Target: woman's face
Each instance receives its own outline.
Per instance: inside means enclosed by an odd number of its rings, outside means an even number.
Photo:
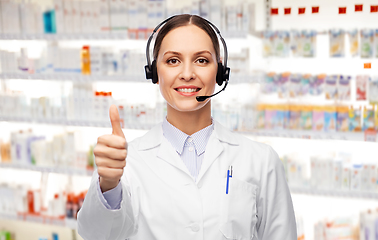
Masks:
[[[217,68],[216,54],[211,39],[207,33],[195,25],[187,25],[175,29],[169,32],[163,39],[157,60],[157,69],[159,80],[160,91],[170,107],[176,110],[185,112],[198,110],[207,104],[210,99],[200,102],[196,101],[196,96],[210,95],[214,92],[216,80]]]

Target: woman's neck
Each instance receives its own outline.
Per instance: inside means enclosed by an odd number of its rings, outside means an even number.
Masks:
[[[186,134],[191,135],[208,126],[212,124],[211,113],[211,103],[210,100],[207,104],[200,109],[193,112],[186,112],[178,111],[167,104],[167,118],[168,122]]]

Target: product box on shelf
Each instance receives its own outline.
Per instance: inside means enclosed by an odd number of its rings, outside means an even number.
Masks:
[[[324,94],[324,83],[326,75],[324,74],[320,74],[316,76],[310,76],[309,81],[309,94],[313,96],[318,96]]]
[[[378,76],[374,76],[371,79],[370,83],[369,81],[369,90],[368,99],[370,104],[374,105],[378,105]]]
[[[338,80],[337,92],[337,96],[339,100],[348,101],[352,100],[351,99],[351,76],[345,76],[341,75]]]
[[[360,240],[365,240],[374,239],[374,236],[377,236],[378,232],[378,214],[377,210],[373,210],[369,209],[361,212],[359,217],[360,223],[359,230],[360,228]]]
[[[47,136],[39,136],[30,131],[26,131],[12,132],[10,138],[10,143],[0,141],[1,156],[0,161],[5,166],[35,169],[44,169],[50,171],[55,171],[63,170],[66,172],[84,172],[88,169],[93,168],[93,163],[90,167],[91,153],[78,150],[82,148],[79,141],[80,137],[80,132],[67,132],[53,136],[52,140],[46,140]]]
[[[0,34],[3,34],[3,17],[1,2],[0,5]]]
[[[93,4],[95,4],[95,2],[91,2],[83,1],[78,3],[80,4],[80,11],[80,13],[79,11],[80,19],[80,25],[81,33],[95,33],[93,29],[93,21],[94,19],[93,12],[92,8],[94,8]]]
[[[65,29],[64,22],[65,24],[64,15],[64,9],[63,0],[54,0],[54,6],[56,21],[56,31],[58,34],[62,34],[65,33]]]
[[[372,105],[365,107],[363,109],[363,130],[374,130],[375,128],[374,111],[374,106],[370,106]]]
[[[332,57],[344,57],[345,55],[345,43],[344,45],[345,34],[344,30],[340,29],[332,29],[330,30],[329,31],[329,37],[330,43],[329,56]]]
[[[345,106],[340,106],[338,107],[337,108],[337,123],[336,130],[339,132],[345,132],[349,131],[349,108]]]
[[[19,12],[18,5],[16,2],[12,1],[1,1],[1,13],[2,19],[3,33],[8,34],[19,34],[21,33],[20,24],[20,16]]]
[[[359,235],[359,230],[351,217],[340,217],[330,220],[325,220],[317,222],[314,227],[314,239],[320,240],[343,239],[357,240]]]
[[[313,121],[312,123],[313,117],[313,107],[311,106],[303,106],[301,109],[300,125],[300,129],[305,130],[311,130],[313,126]]]
[[[12,232],[1,230],[0,233],[0,239],[5,240],[9,240],[16,239],[13,237],[15,236],[10,233]]]
[[[354,57],[355,57],[359,55],[359,50],[358,29],[353,29],[347,32],[349,40],[350,49],[349,50],[351,56]]]
[[[324,128],[325,132],[335,132],[336,130],[337,120],[337,116],[336,107],[334,106],[327,106],[325,107],[324,116]]]
[[[372,29],[363,29],[360,31],[361,45],[361,58],[372,58],[374,53],[374,30]]]
[[[32,189],[28,186],[22,185],[15,186],[7,184],[0,184],[0,192],[2,196],[0,200],[0,215],[13,216],[17,219],[36,222],[46,224],[50,224],[62,226],[65,226],[65,220],[73,219],[77,219],[77,213],[81,208],[87,191],[84,191],[77,193],[71,191],[67,192],[63,191],[54,193],[53,195],[46,194],[46,192],[42,193],[41,189]],[[43,204],[47,201],[47,205]]]
[[[128,20],[126,12],[127,10],[127,6],[125,6],[125,1],[117,0],[112,0],[110,1],[109,2],[109,9],[110,23],[110,27],[112,32],[126,32],[127,30]]]
[[[351,188],[351,166],[348,164],[343,164],[342,173],[342,185],[341,189],[344,190],[350,190]]]
[[[361,107],[355,108],[351,106],[349,110],[349,131],[352,132],[358,132],[362,131],[361,116]]]
[[[301,106],[295,105],[291,105],[289,106],[290,114],[290,121],[289,128],[293,130],[299,130],[301,127],[300,122],[301,124]]]
[[[325,80],[325,91],[326,99],[330,100],[334,100],[337,99],[337,83],[339,76],[335,75],[329,75],[331,76],[327,76]]]
[[[357,75],[356,78],[356,100],[359,101],[363,101],[367,100],[367,92],[369,81],[369,76],[367,75]]]
[[[24,3],[20,3],[19,7],[20,15],[20,22],[21,32],[25,34],[33,34],[37,32],[36,25],[36,20],[34,12],[34,5],[33,3],[23,2]]]
[[[99,27],[101,32],[104,33],[109,33],[110,31],[110,5],[109,0],[100,0],[99,6],[100,10],[99,21]]]
[[[377,176],[378,178],[377,164],[364,159],[359,163],[352,161],[351,154],[340,152],[339,153],[325,154],[320,153],[320,154],[310,156],[310,161],[308,162],[304,161],[305,155],[300,158],[296,157],[296,154],[288,154],[283,157],[289,186],[301,188],[307,188],[315,190],[329,190],[332,195],[332,190],[336,190],[336,193],[349,192],[362,193],[364,192],[377,193],[378,187]],[[309,167],[310,171],[310,176],[306,177],[304,170]],[[298,177],[298,171],[302,171],[301,177]]]
[[[293,187],[301,187],[307,183],[306,178],[305,164],[301,159],[301,157],[296,154],[291,155],[285,156],[284,155],[283,160],[287,174],[287,180],[290,186]]]
[[[323,132],[324,130],[325,121],[324,118],[324,108],[320,106],[314,106],[312,116],[313,117],[312,122],[312,130],[315,131]]]

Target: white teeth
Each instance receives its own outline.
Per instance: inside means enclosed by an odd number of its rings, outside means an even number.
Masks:
[[[186,93],[195,92],[198,90],[195,88],[190,89],[186,88],[178,88],[177,91]]]

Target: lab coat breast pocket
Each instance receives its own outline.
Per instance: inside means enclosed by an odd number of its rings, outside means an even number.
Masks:
[[[229,179],[229,185],[228,194],[226,194],[226,179],[222,180],[223,192],[221,195],[220,212],[220,230],[226,239],[248,240],[252,239],[255,232],[255,227],[257,220],[257,209],[256,204],[257,186],[233,177]]]

